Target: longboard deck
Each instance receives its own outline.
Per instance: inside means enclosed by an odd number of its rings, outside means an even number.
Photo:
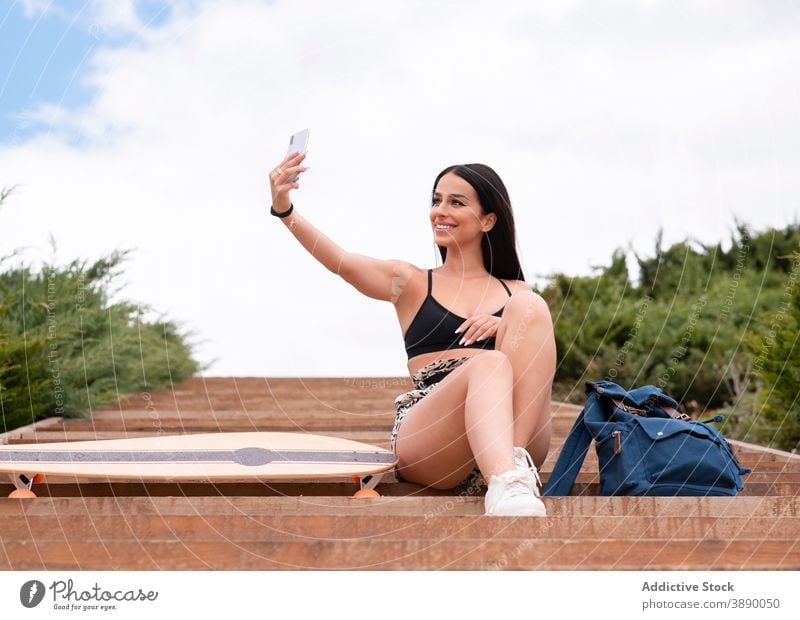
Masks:
[[[160,436],[143,438],[0,446],[0,473],[23,474],[39,473],[48,476],[71,476],[119,479],[143,478],[149,480],[267,480],[308,479],[357,475],[362,476],[386,472],[397,464],[397,458],[391,451],[367,444],[339,438],[312,434],[280,432],[233,432]]]

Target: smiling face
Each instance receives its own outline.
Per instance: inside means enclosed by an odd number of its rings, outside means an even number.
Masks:
[[[467,181],[452,173],[447,173],[440,178],[432,197],[430,219],[434,234],[434,239],[437,245],[446,246],[462,245],[480,238],[493,227],[497,217],[494,213],[482,214],[481,206],[474,188]],[[437,224],[448,225],[441,229]]]

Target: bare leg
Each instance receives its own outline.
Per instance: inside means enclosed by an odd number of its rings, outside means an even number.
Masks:
[[[542,466],[549,450],[551,435],[551,413],[550,409],[556,362],[556,349],[552,319],[549,309],[543,298],[530,290],[514,292],[505,308],[496,336],[496,348],[504,353],[512,365],[514,380],[513,397],[514,430],[513,445],[526,447],[538,469]]]
[[[435,488],[448,489],[463,481],[476,462],[485,478],[514,468],[513,455],[513,377],[511,365],[506,355],[500,351],[490,350],[475,356],[454,370],[408,413],[398,433],[395,449],[399,460],[398,469],[404,479]]]

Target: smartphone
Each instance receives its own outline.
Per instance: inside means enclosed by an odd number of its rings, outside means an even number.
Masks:
[[[309,134],[309,129],[304,129],[292,135],[289,142],[289,146],[287,151],[287,155],[297,151],[304,153],[307,149]],[[300,175],[296,174],[286,182],[292,183],[297,181]]]

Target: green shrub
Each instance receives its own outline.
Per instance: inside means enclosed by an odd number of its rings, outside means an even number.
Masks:
[[[751,431],[760,442],[786,450],[797,450],[800,445],[800,252],[793,252],[794,268],[785,279],[782,293],[770,309],[759,314],[752,331],[745,340],[745,344],[754,361],[755,416]]]
[[[63,267],[47,264],[37,273],[25,264],[0,273],[0,408],[2,432],[52,416],[75,417],[88,416],[92,409],[115,402],[125,394],[168,387],[206,368],[192,358],[188,337],[192,333],[181,333],[175,323],[158,316],[154,321],[145,318],[153,309],[126,300],[111,303],[109,289],[129,251],[115,252],[88,265],[86,260],[75,260]],[[9,257],[0,257],[0,268]]]
[[[651,383],[676,398],[687,412],[703,417],[706,409],[720,409],[730,415],[720,429],[733,438],[770,443],[792,450],[800,439],[800,416],[796,399],[800,389],[800,347],[794,346],[800,327],[797,297],[763,363],[763,378],[754,377],[763,331],[784,298],[800,242],[800,226],[793,224],[782,230],[769,229],[753,236],[745,225],[737,222],[730,249],[685,241],[663,250],[659,232],[654,258],[636,256],[641,272],[638,284],[630,281],[623,251],[617,248],[608,266],[597,268],[597,275],[575,277],[554,273],[541,293],[550,306],[554,320],[558,357],[554,394],[563,394],[572,402],[584,402],[583,385],[586,380],[608,379],[628,388]]]

